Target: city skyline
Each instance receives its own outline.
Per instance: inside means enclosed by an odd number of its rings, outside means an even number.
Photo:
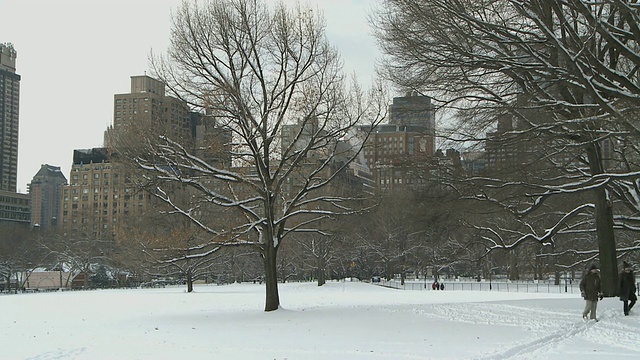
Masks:
[[[43,164],[61,167],[63,174],[68,177],[73,160],[73,150],[103,146],[104,131],[113,123],[113,95],[129,91],[130,76],[149,75],[148,58],[150,51],[160,54],[166,52],[169,42],[170,12],[179,6],[181,0],[133,1],[55,1],[33,0],[28,1],[8,0],[0,3],[0,13],[9,14],[0,24],[0,42],[13,44],[17,53],[16,73],[21,75],[17,191],[27,193],[27,185]],[[373,76],[375,62],[379,55],[366,19],[377,2],[365,0],[328,0],[318,1],[306,0],[301,3],[308,3],[324,12],[327,25],[326,32],[330,42],[337,47],[345,64],[344,69],[347,75],[355,73],[361,83],[369,83]]]

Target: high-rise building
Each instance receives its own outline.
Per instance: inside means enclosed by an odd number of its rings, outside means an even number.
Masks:
[[[19,105],[19,95],[20,75],[16,74],[16,61],[17,53],[11,43],[0,43],[0,190],[11,192],[16,192],[17,188],[17,169],[18,147]]]
[[[435,134],[435,112],[434,107],[431,103],[431,97],[420,95],[415,92],[412,92],[403,97],[395,97],[392,103],[389,107],[389,123],[396,125],[416,126],[422,128],[425,133]]]
[[[24,226],[29,226],[31,213],[30,202],[30,198],[28,194],[24,194],[0,190],[0,224],[6,224]]]
[[[408,187],[414,188],[423,186],[428,180],[430,170],[435,153],[435,118],[434,109],[430,98],[413,93],[406,96],[393,98],[393,102],[389,107],[389,123],[379,125],[370,133],[363,149],[362,161],[371,170],[377,189],[384,191]],[[370,127],[364,126],[361,131],[366,132],[370,131]]]
[[[67,184],[67,180],[61,171],[59,167],[46,164],[43,164],[28,186],[28,190],[31,196],[31,226],[45,229],[57,225],[61,207],[61,195],[62,187]]]
[[[195,148],[194,154],[211,165],[219,167],[231,167],[232,163],[231,151],[232,141],[232,131],[228,128],[223,127],[218,125],[214,117],[209,114],[203,114],[195,112],[191,112],[192,131]]]
[[[90,238],[106,240],[114,239],[115,229],[120,225],[125,225],[130,222],[138,220],[151,196],[141,190],[133,183],[128,175],[113,158],[106,148],[95,148],[74,150],[73,163],[70,173],[69,185],[63,187],[62,191],[61,228],[65,234],[79,234]]]
[[[318,178],[334,176],[334,179],[330,185],[321,191],[327,191],[334,195],[343,195],[347,192],[372,192],[372,183],[371,174],[368,168],[362,164],[354,161],[344,168],[344,164],[354,155],[354,146],[346,141],[338,139],[330,139],[326,130],[321,129],[318,119],[314,117],[294,124],[283,125],[280,134],[280,155],[293,160],[299,152],[304,152],[305,161],[301,162],[297,167],[302,176],[292,173],[285,183],[284,190],[290,194],[296,193],[305,185],[308,174],[317,171],[322,163],[330,159],[329,164],[313,176]]]
[[[175,140],[186,141],[191,141],[192,137],[191,115],[187,104],[183,101],[165,94],[165,83],[146,75],[131,76],[131,93],[114,94],[114,116],[113,127],[107,130],[105,137],[105,143],[106,147],[113,145],[110,134],[115,134],[128,131],[135,125],[148,126],[153,129],[164,129],[166,133]]]

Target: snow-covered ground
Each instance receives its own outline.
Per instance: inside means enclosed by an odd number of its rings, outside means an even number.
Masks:
[[[159,289],[107,290],[8,295],[0,296],[0,359],[262,359],[275,360],[322,359],[583,359],[640,359],[640,308],[625,318],[619,299],[605,299],[599,303],[599,322],[582,322],[583,300],[574,294],[513,293],[478,291],[402,291],[356,282],[331,282],[320,288],[312,283],[280,284],[281,311],[263,313],[264,291],[263,285],[239,284],[220,286],[197,286],[194,293],[185,293],[183,286]]]

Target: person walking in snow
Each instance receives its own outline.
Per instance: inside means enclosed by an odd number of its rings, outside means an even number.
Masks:
[[[587,273],[583,277],[580,283],[581,294],[586,303],[583,313],[583,319],[587,320],[587,317],[590,313],[590,319],[597,320],[596,313],[598,300],[601,300],[603,296],[601,292],[601,284],[598,266],[596,264],[592,264],[589,268]]]
[[[631,265],[625,261],[623,261],[623,270],[619,276],[620,288],[620,300],[623,301],[623,310],[625,316],[629,315],[629,312],[635,304],[637,300],[636,291],[636,282],[634,273]]]

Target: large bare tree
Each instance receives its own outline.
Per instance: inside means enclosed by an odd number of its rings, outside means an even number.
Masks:
[[[356,124],[375,125],[385,115],[384,91],[363,92],[358,86],[348,87],[336,49],[326,41],[323,16],[313,9],[296,6],[288,9],[283,3],[272,7],[259,0],[211,0],[199,3],[184,2],[173,16],[170,48],[165,56],[152,56],[152,67],[156,76],[166,83],[171,93],[206,115],[210,127],[230,132],[228,143],[217,143],[220,148],[214,151],[201,144],[196,148],[167,134],[150,137],[158,131],[143,132],[133,147],[130,142],[120,151],[136,161],[154,187],[149,188],[171,208],[170,212],[184,216],[211,235],[211,242],[223,245],[247,244],[257,246],[263,259],[266,288],[265,311],[277,310],[280,303],[277,285],[277,254],[282,241],[292,232],[318,232],[313,225],[322,219],[357,211],[358,200],[352,197],[336,196],[324,190],[339,174],[344,173],[363,144],[353,131]],[[221,206],[237,214],[232,221],[218,221],[214,217],[202,220],[197,215],[202,207]],[[188,188],[189,202],[173,201],[171,186]],[[226,152],[231,162],[215,161],[201,154]]]
[[[39,229],[31,230],[22,224],[16,225],[9,222],[0,222],[0,256],[0,291],[7,290],[7,292],[11,292],[11,284],[15,283],[14,293],[23,288],[27,281],[29,276],[37,267],[42,266],[45,261],[46,255],[37,245],[38,243]]]
[[[636,1],[617,0],[597,1],[575,0],[550,1],[490,0],[386,0],[374,23],[383,50],[390,57],[384,73],[401,87],[419,90],[432,96],[444,106],[457,110],[458,121],[448,136],[465,141],[496,141],[497,137],[483,138],[483,133],[495,131],[496,119],[511,118],[511,124],[497,128],[503,145],[511,141],[530,154],[521,158],[517,178],[513,171],[509,177],[479,177],[472,180],[492,188],[476,192],[482,199],[496,202],[512,213],[520,225],[519,231],[501,231],[496,227],[485,227],[488,248],[511,248],[529,240],[550,246],[561,237],[575,237],[590,233],[597,240],[596,253],[601,265],[605,295],[615,295],[617,280],[617,256],[639,248],[635,243],[616,248],[615,229],[637,231],[639,200],[638,107],[640,103],[640,83],[638,79],[640,63],[640,21]],[[578,201],[584,194],[589,194],[588,203]],[[531,222],[526,220],[537,212],[538,220]]]

